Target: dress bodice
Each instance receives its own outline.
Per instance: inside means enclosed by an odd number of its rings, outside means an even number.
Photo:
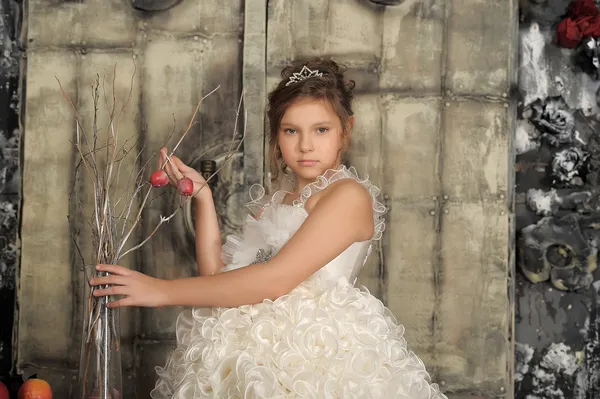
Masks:
[[[309,216],[304,206],[310,196],[340,178],[353,178],[364,186],[372,196],[375,233],[371,240],[352,244],[334,259],[292,290],[274,299],[266,298],[260,302],[233,307],[198,308],[186,309],[179,315],[176,326],[177,346],[164,368],[156,368],[159,378],[150,396],[154,399],[226,398],[239,397],[261,399],[309,398],[380,399],[387,398],[448,399],[430,379],[422,360],[409,350],[402,325],[398,324],[390,309],[365,289],[354,285],[354,280],[369,254],[372,242],[380,238],[384,229],[383,214],[386,208],[375,199],[380,191],[366,180],[359,180],[354,170],[343,167],[327,172],[303,190],[298,201],[289,206],[280,202],[286,196],[281,192],[263,200],[264,191],[251,203],[255,217],[249,216],[242,237],[228,236],[222,252],[227,271],[263,261],[276,254],[295,233]]]
[[[354,179],[369,191],[373,201],[373,214],[375,226],[374,236],[371,240],[355,243],[351,245],[334,259],[314,274],[320,278],[334,281],[342,277],[353,283],[370,254],[373,240],[380,239],[385,227],[383,216],[386,210],[385,206],[378,201],[379,189],[370,183],[369,179],[360,179],[354,169],[341,166],[340,168],[329,170],[303,189],[298,200],[291,205],[282,204],[286,191],[278,191],[266,200],[263,187],[255,186],[251,189],[251,201],[248,206],[253,214],[248,216],[242,237],[230,235],[223,246],[222,259],[227,266],[222,271],[228,271],[266,260],[277,253],[301,226],[308,216],[305,205],[308,198],[337,180],[348,178]]]

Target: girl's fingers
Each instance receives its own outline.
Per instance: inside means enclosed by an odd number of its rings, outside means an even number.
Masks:
[[[96,266],[97,271],[102,271],[122,276],[128,276],[134,273],[130,270],[121,266],[116,265],[100,264]]]
[[[180,180],[183,176],[179,168],[178,169],[178,165],[173,162],[173,157],[167,157],[167,167],[169,167],[173,174],[176,180]]]
[[[169,180],[172,185],[176,185],[177,181],[177,177],[178,171],[176,172],[170,162],[167,162],[165,165],[164,170],[168,176]]]
[[[184,163],[176,156],[171,156],[170,158],[174,165],[176,166],[179,171],[183,172],[187,172],[193,170],[193,169],[188,166]]]
[[[125,295],[126,295],[127,291],[127,287],[123,286],[112,286],[102,289],[98,289],[94,290],[93,295],[98,297],[103,296]]]
[[[108,302],[107,305],[108,308],[119,308],[131,306],[134,306],[135,304],[131,297],[128,297],[114,301]]]
[[[166,148],[164,147],[163,146],[159,152],[159,156],[157,162],[157,170],[161,169],[166,159],[165,155],[166,153]]]
[[[90,281],[90,284],[94,286],[101,285],[123,285],[127,282],[127,278],[122,276],[116,275],[110,275],[108,276],[96,277]]]
[[[162,147],[160,151],[160,156],[159,156],[157,168],[159,169],[163,169],[167,175],[171,184],[176,186],[177,178],[177,172],[174,171],[170,161],[168,161],[168,155],[166,147]]]

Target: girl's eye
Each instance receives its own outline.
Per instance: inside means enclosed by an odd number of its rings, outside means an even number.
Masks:
[[[295,134],[296,132],[296,130],[291,128],[288,128],[283,131],[287,134]]]
[[[325,127],[321,127],[320,129],[319,127],[317,131],[322,134],[327,132],[329,129]]]

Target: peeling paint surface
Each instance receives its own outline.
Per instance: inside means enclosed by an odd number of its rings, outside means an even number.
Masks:
[[[518,118],[515,139],[517,158],[516,192],[517,262],[515,312],[515,398],[538,399],[600,398],[600,321],[599,306],[600,274],[595,266],[600,237],[595,226],[600,217],[600,181],[599,177],[600,161],[600,113],[598,97],[600,82],[595,74],[586,69],[578,58],[582,50],[559,47],[554,42],[556,25],[564,16],[570,1],[556,0],[539,1],[525,0],[520,3],[520,53]],[[546,244],[538,263],[532,258],[530,248]],[[536,235],[533,241],[528,233],[535,228]],[[550,228],[540,228],[545,222]]]
[[[20,105],[18,88],[20,64],[20,45],[19,40],[22,6],[21,1],[4,0],[0,2],[0,380],[6,378],[11,368],[11,348],[13,317],[15,298],[15,275],[19,251],[17,238],[19,205],[20,201],[19,144],[20,133],[17,113]]]

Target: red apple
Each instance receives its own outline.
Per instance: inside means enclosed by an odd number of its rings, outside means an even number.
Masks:
[[[191,196],[193,193],[194,185],[192,180],[188,177],[183,177],[183,178],[179,180],[177,184],[177,188],[180,194],[186,196]]]
[[[34,378],[32,378],[25,381],[18,391],[18,399],[52,399],[52,391],[50,385],[45,380]]]
[[[150,179],[152,186],[156,187],[160,187],[164,186],[168,184],[169,180],[168,176],[164,170],[157,170],[152,174]]]
[[[8,389],[4,383],[0,382],[0,399],[10,399],[10,397]]]

